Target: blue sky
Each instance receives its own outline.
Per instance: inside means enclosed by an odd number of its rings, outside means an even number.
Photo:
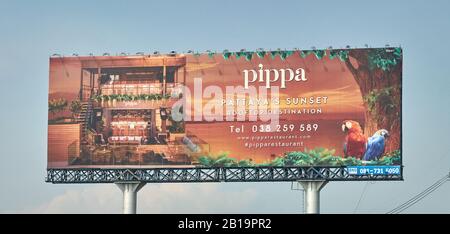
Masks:
[[[450,1],[444,1],[194,1],[1,1],[0,28],[0,102],[2,109],[0,117],[0,188],[0,212],[120,213],[120,190],[112,185],[53,185],[44,183],[46,164],[48,57],[54,53],[66,55],[77,54],[130,53],[159,51],[218,50],[294,48],[327,47],[362,47],[367,44],[373,47],[386,45],[402,46],[404,50],[403,118],[405,181],[369,183],[359,206],[355,209],[366,182],[331,182],[323,189],[321,209],[325,213],[384,213],[405,201],[447,173],[450,168],[449,145],[450,119],[449,101],[450,69],[448,59],[450,51]],[[290,190],[290,183],[221,183],[217,184],[169,185],[147,185],[140,193],[138,211],[142,213],[249,213],[301,213],[301,192]],[[446,202],[450,193],[450,182],[407,211],[412,213],[426,212],[450,213],[450,203]]]

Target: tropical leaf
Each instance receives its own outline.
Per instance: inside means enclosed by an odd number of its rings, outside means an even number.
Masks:
[[[302,58],[306,58],[310,53],[311,55],[311,51],[300,51],[300,53],[299,53]]]
[[[227,60],[229,59],[232,54],[232,53],[227,50],[224,50],[222,54],[224,59]]]
[[[236,58],[236,59],[240,59],[240,57],[244,55],[244,52],[235,52],[234,54]]]
[[[285,166],[285,161],[282,157],[278,157],[273,160],[272,161],[270,164],[272,166],[280,167]]]
[[[211,166],[211,159],[209,157],[205,156],[200,156],[198,159],[199,163],[204,166]]]
[[[275,59],[275,58],[279,53],[279,51],[270,51],[271,58],[274,59]]]
[[[250,160],[246,159],[248,160],[242,160],[237,163],[239,165],[237,166],[244,167],[254,166],[254,163]]]
[[[332,60],[338,56],[339,54],[337,50],[330,50],[329,53],[329,59]]]
[[[338,54],[339,59],[342,61],[346,61],[348,58],[349,51],[347,50],[340,50]]]
[[[292,55],[294,52],[295,51],[280,51],[279,54],[280,54],[280,58],[283,60],[284,60],[288,57]]]
[[[256,53],[259,58],[264,58],[266,54],[266,52],[264,51],[257,51]]]
[[[326,50],[314,50],[313,52],[317,59],[321,60],[326,54]]]
[[[251,60],[253,56],[253,52],[245,52],[245,58],[247,61],[251,61]]]

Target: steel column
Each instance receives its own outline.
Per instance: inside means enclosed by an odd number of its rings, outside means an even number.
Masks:
[[[297,181],[303,186],[304,190],[305,202],[304,206],[305,208],[305,213],[310,214],[319,214],[320,212],[320,190],[329,182],[327,181]]]
[[[136,214],[137,200],[137,193],[141,188],[145,186],[146,183],[140,182],[124,182],[120,183],[116,183],[116,184],[123,193],[123,214]]]

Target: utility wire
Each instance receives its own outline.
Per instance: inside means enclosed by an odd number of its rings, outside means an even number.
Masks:
[[[443,184],[444,184],[446,180],[445,176],[444,178],[442,178],[426,189],[422,192],[417,195],[405,203],[401,206],[397,207],[395,213],[399,213],[405,210],[418,202],[433,192]]]
[[[420,195],[417,196],[416,199],[409,201],[409,203],[405,204],[404,204],[403,208],[396,212],[398,213],[402,212],[426,197],[427,196],[429,195],[441,186],[446,182],[446,179],[442,179],[444,180],[439,181],[430,187]]]
[[[305,196],[304,192],[305,193],[303,189],[299,190],[301,191],[302,200],[301,202],[301,206],[302,214],[305,214]]]
[[[450,174],[446,174],[443,178],[440,179],[430,186],[423,191],[404,203],[388,212],[388,214],[397,214],[402,212],[417,203],[424,198],[433,192],[441,186],[447,181],[450,179]]]
[[[387,213],[399,213],[407,209],[421,200],[430,194],[446,182],[448,176],[445,177],[440,179],[432,185],[420,193],[403,204],[394,209]]]
[[[361,202],[364,196],[366,191],[369,184],[369,181],[367,181],[364,187],[359,199],[355,208],[353,212],[355,214],[359,208]]]

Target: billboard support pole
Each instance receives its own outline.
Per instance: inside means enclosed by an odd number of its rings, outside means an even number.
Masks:
[[[142,182],[123,182],[119,183],[115,183],[123,193],[123,214],[136,214],[137,200],[137,193],[141,188],[145,186],[146,183]]]
[[[304,194],[305,196],[304,201],[305,213],[310,214],[319,214],[320,212],[320,190],[329,182],[325,180],[318,180],[320,181],[315,180],[311,181],[298,181],[299,185],[300,183],[304,189]]]

